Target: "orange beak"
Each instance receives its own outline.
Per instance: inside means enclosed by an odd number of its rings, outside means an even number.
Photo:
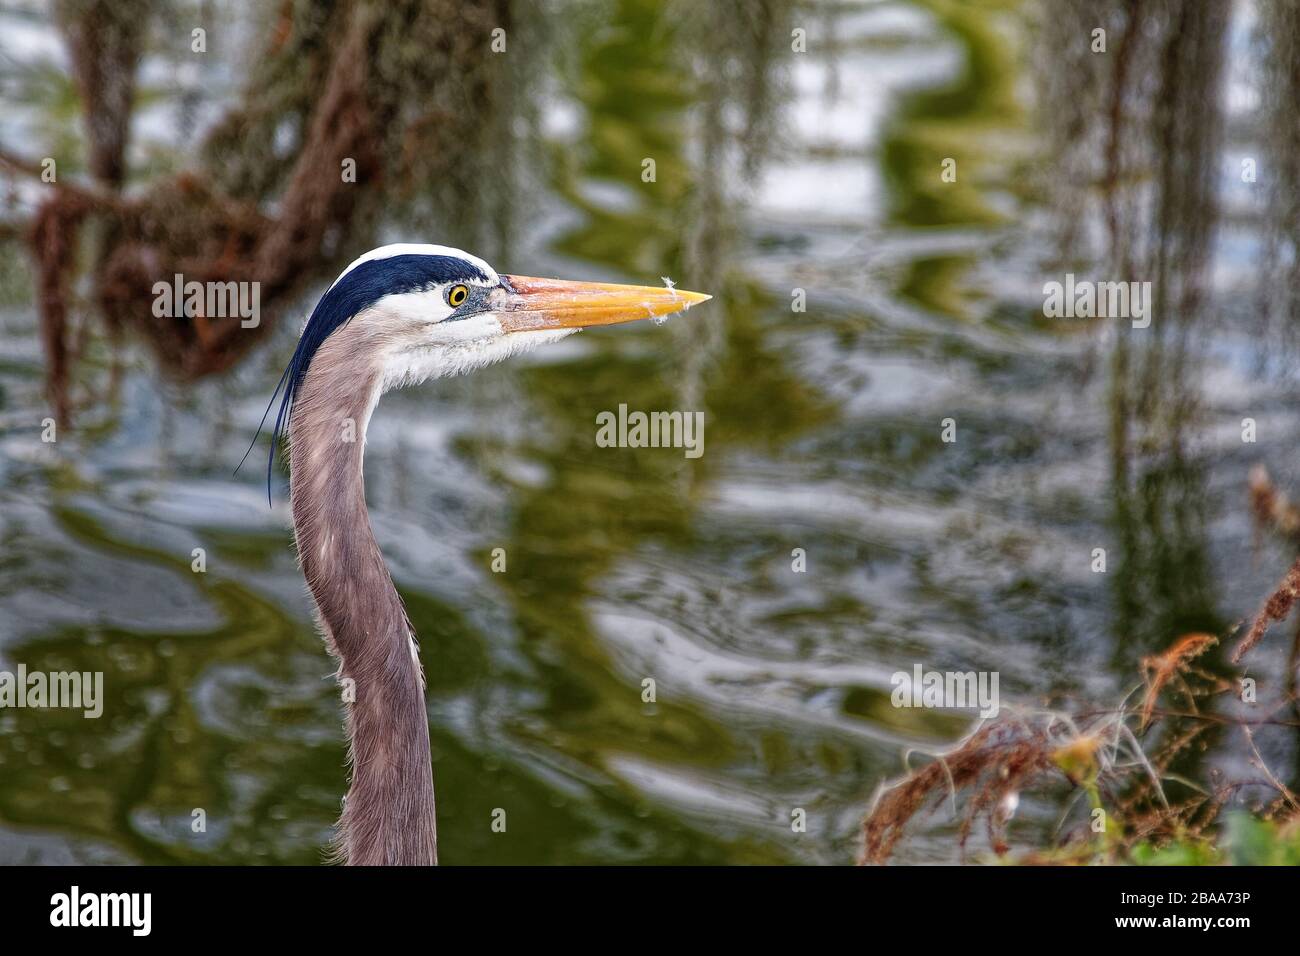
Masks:
[[[709,295],[664,287],[649,287],[551,279],[507,275],[501,277],[507,294],[496,310],[503,330],[508,332],[601,326],[662,317],[688,309],[695,304],[711,299]]]

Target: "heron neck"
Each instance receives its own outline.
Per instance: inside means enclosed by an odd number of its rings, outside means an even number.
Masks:
[[[300,563],[317,607],[327,645],[339,662],[338,674],[345,702],[352,778],[339,827],[339,851],[350,864],[431,864],[436,862],[436,828],[429,734],[423,682],[409,621],[373,534],[366,506],[362,463],[366,428],[379,392],[379,375],[371,370],[350,367],[343,354],[334,362],[324,348],[312,364],[296,396],[290,424],[291,503]]]

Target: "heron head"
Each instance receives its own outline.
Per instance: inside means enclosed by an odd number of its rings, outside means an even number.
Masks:
[[[299,350],[314,350],[345,326],[363,347],[353,354],[382,368],[384,389],[443,375],[455,374],[491,363],[538,344],[557,340],[583,328],[658,318],[686,309],[711,297],[668,287],[644,287],[499,274],[481,258],[443,246],[398,244],[379,248],[354,261],[325,293],[304,330]]]
[[[349,265],[320,299],[308,320],[280,384],[284,390],[273,433],[273,446],[287,425],[295,394],[322,351],[328,351],[334,368],[341,362],[370,374],[378,392],[432,378],[473,370],[540,344],[555,341],[583,328],[660,318],[689,308],[711,296],[663,286],[647,287],[499,274],[482,259],[457,249],[434,245],[398,244],[374,249]]]

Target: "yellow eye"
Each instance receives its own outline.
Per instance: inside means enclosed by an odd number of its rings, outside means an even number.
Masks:
[[[452,287],[447,294],[447,301],[453,308],[458,307],[466,301],[469,291],[467,286],[462,284]]]

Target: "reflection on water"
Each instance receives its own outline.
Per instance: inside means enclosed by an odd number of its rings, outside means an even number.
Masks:
[[[1260,176],[1292,205],[1256,198],[1227,223],[1243,152],[1282,158],[1292,130],[1259,76],[1285,59],[1254,33],[1289,16],[1282,2],[1223,7],[1185,2],[1099,4],[1111,54],[1086,49],[1093,19],[1071,4],[854,3],[797,7],[769,0],[690,5],[623,0],[609,8],[576,3],[565,18],[518,12],[505,74],[490,80],[458,164],[430,163],[421,187],[378,238],[415,237],[471,247],[512,272],[655,280],[663,274],[717,298],[671,324],[585,334],[515,363],[386,397],[371,428],[366,469],[374,524],[421,640],[429,686],[443,858],[451,862],[848,862],[868,797],[910,744],[950,740],[965,724],[951,714],[891,708],[889,674],[911,668],[999,670],[1004,700],[1067,694],[1110,700],[1133,683],[1137,659],[1186,630],[1219,630],[1248,611],[1288,557],[1252,549],[1242,492],[1248,465],[1262,459],[1283,486],[1300,487],[1291,447],[1294,381],[1269,365],[1270,338],[1245,328],[1242,289],[1259,298],[1294,230],[1295,194]],[[344,752],[335,691],[291,550],[283,488],[268,512],[256,471],[230,477],[293,343],[286,327],[224,378],[183,386],[160,382],[142,349],[114,350],[91,329],[74,375],[82,413],[55,447],[38,442],[45,409],[28,268],[4,267],[3,362],[0,366],[0,666],[105,671],[106,715],[96,723],[50,711],[0,712],[0,859],[314,863],[338,810]],[[1147,336],[1120,323],[1054,323],[1042,317],[1041,285],[1066,273],[1153,281],[1158,311]],[[704,410],[707,453],[594,447],[595,416],[618,407]],[[941,811],[899,859],[953,860],[952,834]],[[1294,766],[1294,741],[1261,739],[1281,767]],[[1019,827],[1050,826],[1051,810],[1028,808]],[[1257,445],[1239,441],[1244,416],[1261,422]],[[1089,571],[1093,548],[1108,548],[1108,574]],[[490,832],[493,808],[508,809],[508,834]],[[938,441],[943,418],[957,418],[958,442]],[[492,549],[505,548],[508,573],[489,572]],[[192,548],[207,549],[207,574],[191,572]],[[790,51],[793,28],[807,29],[808,53]],[[808,833],[790,831],[795,807],[808,811]],[[190,832],[193,808],[207,811],[207,833]],[[957,183],[940,181],[943,159],[957,160]],[[793,549],[807,551],[807,573],[791,570]],[[643,158],[655,158],[656,181],[641,181]],[[644,678],[656,681],[657,702],[642,702]]]
[[[1208,551],[1206,469],[1212,456],[1197,446],[1203,413],[1203,347],[1210,339],[1213,248],[1219,215],[1217,196],[1223,176],[1222,144],[1224,120],[1221,91],[1228,40],[1227,6],[1171,1],[1137,8],[1116,0],[1099,20],[1111,27],[1112,50],[1104,57],[1065,41],[1098,20],[1065,3],[1057,4],[1048,41],[1071,51],[1048,97],[1060,154],[1056,167],[1069,173],[1054,177],[1062,272],[1081,261],[1097,263],[1102,275],[1149,280],[1160,319],[1141,334],[1117,335],[1106,345],[1115,533],[1119,549],[1114,585],[1116,639],[1154,651],[1167,645],[1169,633],[1220,630]]]

